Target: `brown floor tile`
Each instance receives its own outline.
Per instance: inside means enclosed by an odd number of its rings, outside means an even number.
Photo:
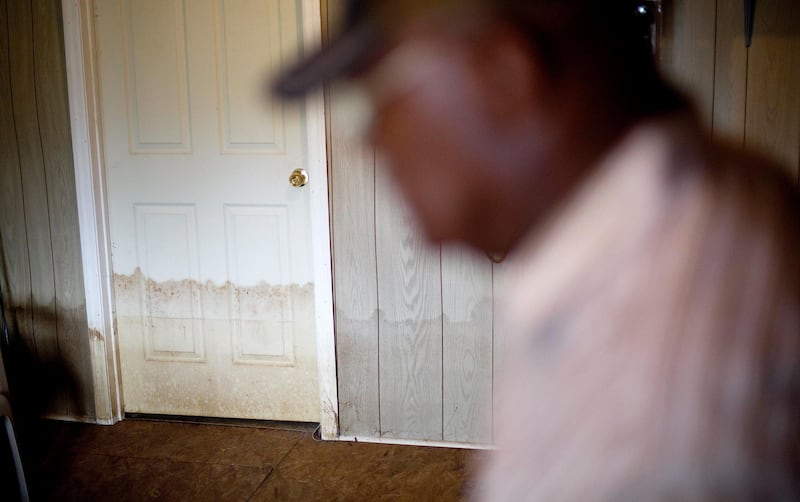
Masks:
[[[154,499],[198,502],[206,500],[251,500],[268,501],[276,500],[303,501],[330,500],[361,501],[384,500],[438,501],[459,500],[466,494],[473,463],[486,453],[464,450],[336,442],[315,442],[307,432],[224,426],[126,420],[112,427],[47,421],[35,427],[29,427],[25,451],[29,485],[35,500],[137,501]]]
[[[383,500],[444,501],[463,499],[467,491],[465,480],[472,470],[472,465],[482,453],[464,450],[337,442],[317,442],[307,437],[302,439],[259,488],[252,500],[259,501],[287,500],[308,501],[322,500],[361,501]]]
[[[71,451],[107,455],[142,458],[166,459],[187,462],[222,463],[241,466],[263,467],[276,465],[305,434],[301,432],[224,426],[126,420],[109,427],[86,427],[71,443]]]
[[[269,473],[269,468],[258,468],[191,462],[178,462],[162,459],[125,458],[83,453],[71,455],[64,464],[63,476],[49,486],[40,484],[34,488],[34,494],[40,500],[77,501],[138,501],[156,499],[166,501],[245,501]]]

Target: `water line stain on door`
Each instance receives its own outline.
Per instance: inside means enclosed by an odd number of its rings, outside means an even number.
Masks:
[[[125,395],[137,395],[135,402],[147,403],[142,410],[125,409],[130,412],[158,413],[162,410],[179,410],[180,414],[209,416],[286,417],[316,421],[320,417],[316,375],[306,375],[301,379],[312,383],[290,392],[305,395],[299,407],[285,405],[290,400],[279,398],[288,391],[280,380],[267,377],[259,368],[268,367],[288,375],[299,368],[316,368],[316,349],[314,335],[313,284],[274,285],[263,282],[253,285],[237,285],[229,281],[222,284],[184,279],[158,281],[145,276],[138,267],[132,275],[115,274],[114,283],[123,371],[127,378],[124,389]],[[268,402],[256,398],[255,386],[271,389],[267,395],[276,397]],[[145,357],[124,357],[125,353],[137,353]],[[222,395],[221,399],[210,399],[209,395]],[[203,392],[210,387],[216,387],[215,392]]]

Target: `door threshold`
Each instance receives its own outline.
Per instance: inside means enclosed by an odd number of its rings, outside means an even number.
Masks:
[[[277,421],[271,420],[246,419],[211,417],[155,414],[138,413],[124,413],[124,420],[132,420],[179,423],[209,425],[219,425],[236,427],[257,428],[276,430],[313,433],[318,429],[319,424],[310,422]]]

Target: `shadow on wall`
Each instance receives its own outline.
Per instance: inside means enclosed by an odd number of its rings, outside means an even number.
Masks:
[[[41,417],[47,416],[60,417],[82,417],[88,414],[82,399],[83,391],[78,378],[58,350],[53,355],[44,355],[42,350],[37,350],[34,325],[51,327],[54,334],[58,319],[56,307],[23,305],[14,303],[7,289],[8,281],[2,281],[0,292],[0,310],[2,314],[2,330],[0,334],[0,351],[3,359],[17,437],[26,471],[38,461],[34,452],[43,451],[40,442]],[[3,277],[8,278],[8,264],[3,260]]]
[[[48,341],[51,346],[50,354],[36,344],[44,342],[37,337],[35,326],[56,334],[58,323],[58,315],[54,301],[52,306],[32,305],[32,301],[22,302],[9,291],[10,265],[7,259],[4,246],[0,246],[0,255],[2,267],[2,277],[0,281],[0,311],[2,315],[2,331],[0,335],[0,346],[8,382],[13,410],[19,428],[23,428],[26,421],[48,415],[78,417],[87,416],[80,387],[77,376],[62,355],[57,339]]]
[[[43,357],[26,341],[33,339],[32,333],[20,333],[16,328],[18,324],[12,321],[8,329],[9,335],[3,339],[2,352],[10,391],[13,410],[19,429],[28,420],[50,415],[63,416],[68,412],[69,416],[86,416],[80,399],[81,391],[78,380],[74,373],[60,357]],[[21,310],[12,306],[5,311],[22,311],[28,314],[32,310],[36,319],[46,319],[55,324],[55,311],[38,308]]]
[[[32,496],[44,495],[41,491],[42,483],[62,475],[68,454],[51,444],[46,444],[48,436],[42,433],[47,424],[40,418],[44,416],[63,415],[65,409],[73,416],[86,416],[85,410],[81,404],[79,382],[66,363],[58,358],[43,358],[24,341],[33,339],[32,333],[20,333],[15,314],[30,315],[55,323],[55,312],[51,309],[36,308],[32,309],[9,306],[4,312],[4,328],[0,345],[9,387],[17,439],[29,490]],[[7,311],[9,322],[7,331],[5,325]]]

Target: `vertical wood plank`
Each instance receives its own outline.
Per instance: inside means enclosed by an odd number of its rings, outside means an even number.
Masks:
[[[23,335],[28,338],[28,346],[40,361],[53,364],[60,358],[56,328],[56,297],[47,190],[39,122],[37,114],[34,71],[33,24],[31,13],[31,3],[27,1],[17,1],[8,4],[12,78],[11,86],[15,104],[14,114],[20,158],[29,258],[32,265],[30,273],[33,309],[32,313],[33,323],[31,332]],[[48,412],[60,415],[69,413],[63,393],[55,391],[55,401],[48,403]],[[59,382],[50,382],[54,386],[58,386]]]
[[[510,333],[508,328],[504,322],[505,316],[504,306],[510,277],[510,271],[509,262],[505,261],[492,265],[492,285],[493,305],[492,338],[493,375],[492,382],[492,400],[490,405],[492,409],[492,418],[495,410],[499,409],[501,405],[500,400],[504,394],[499,386],[503,384],[503,372]],[[492,433],[494,436],[494,422],[492,422]]]
[[[331,225],[337,365],[337,380],[339,404],[339,430],[341,435],[376,437],[380,436],[378,345],[378,309],[376,255],[375,247],[374,152],[363,144],[349,115],[350,105],[341,86],[333,86],[327,91],[328,123],[329,174],[331,209]],[[323,5],[323,36],[336,29],[342,5],[338,2],[324,0]]]
[[[662,68],[668,77],[679,85],[695,103],[700,117],[703,123],[710,126],[713,113],[714,77],[716,0],[673,0],[665,5],[662,59]]]
[[[747,96],[747,115],[745,129],[745,145],[763,151],[786,166],[793,179],[797,179],[800,168],[800,4],[797,0],[758,0],[753,39],[749,54]]]
[[[380,415],[382,437],[435,440],[442,440],[442,338],[440,250],[426,241],[405,202],[400,199],[386,169],[379,162],[376,171],[376,217],[380,347]]]
[[[30,333],[32,329],[30,267],[27,249],[27,241],[19,152],[17,144],[11,86],[10,54],[7,11],[8,7],[6,0],[0,0],[0,167],[2,175],[0,186],[0,246],[2,268],[0,276],[5,312],[11,334],[15,336],[19,333]]]
[[[491,417],[493,358],[492,347],[492,262],[484,255],[459,247],[443,247],[442,256],[443,363],[443,393],[444,423],[443,440],[450,441],[476,443],[491,443]]]
[[[335,310],[339,403],[340,432],[344,435],[380,436],[378,353],[378,301],[375,241],[374,154],[357,140],[353,131],[349,129],[347,112],[349,102],[332,88],[330,106],[331,126],[330,130],[331,184]]]
[[[745,106],[746,100],[748,51],[745,45],[744,32],[744,12],[741,0],[717,0],[716,41],[713,116],[713,135],[715,139],[721,139],[739,147],[744,147]]]
[[[74,172],[71,142],[61,12],[61,6],[58,0],[33,1],[33,21],[34,58],[37,104],[47,187],[56,295],[56,323],[60,352],[64,363],[76,379],[75,394],[77,409],[70,408],[69,413],[74,416],[94,416],[93,384],[83,284]]]

